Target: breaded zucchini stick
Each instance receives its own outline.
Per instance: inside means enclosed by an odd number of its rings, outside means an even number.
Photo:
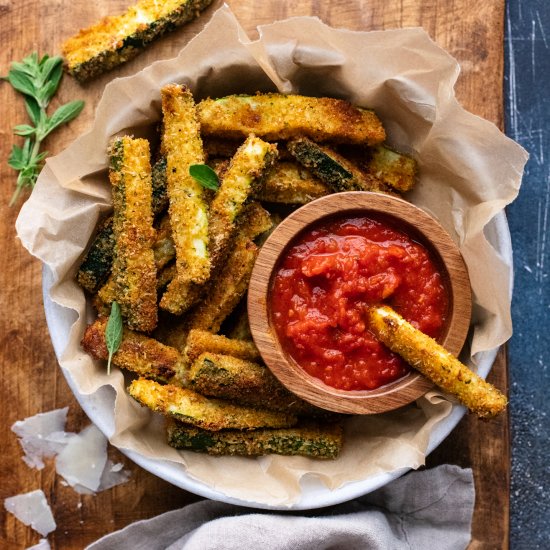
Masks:
[[[153,249],[155,264],[157,272],[157,293],[164,290],[167,285],[175,275],[175,264],[171,265],[169,270],[164,268],[175,258],[175,251],[171,234],[171,228],[168,216],[164,216],[161,220],[157,231]],[[93,299],[93,304],[97,312],[101,315],[109,315],[110,308],[112,303],[116,298],[116,290],[114,277],[111,275]]]
[[[213,432],[194,427],[175,421],[169,421],[167,428],[168,444],[178,449],[199,452],[205,452],[212,455],[226,455],[259,456],[267,454],[296,455],[322,459],[335,459],[341,450],[343,443],[343,431],[341,422],[320,424],[312,422],[302,423],[292,428],[272,429],[267,428],[248,431],[228,430]]]
[[[249,203],[245,206],[241,215],[238,221],[238,232],[249,239],[254,240],[272,230],[274,224],[270,213],[261,206],[259,202],[254,201]]]
[[[251,133],[268,140],[290,139],[299,136],[306,136],[319,141],[373,145],[385,141],[385,132],[381,122],[373,111],[357,107],[344,100],[272,93],[253,95],[232,95],[217,99],[207,99],[200,102],[197,107],[202,130],[205,135],[235,139],[242,138]]]
[[[221,335],[213,334],[207,331],[201,330],[191,330],[188,335],[186,344],[184,354],[189,362],[193,362],[199,358],[199,356],[206,352],[217,354],[221,354],[248,361],[257,361],[261,360],[261,355],[253,342],[248,341],[231,339]]]
[[[112,184],[114,213],[113,218],[113,231],[115,239],[115,251],[113,263],[113,276],[116,299],[129,328],[144,332],[151,332],[157,325],[157,315],[156,269],[153,250],[155,235],[151,205],[152,189],[149,144],[147,140],[124,137],[115,140],[110,147],[110,165],[109,178]]]
[[[277,147],[251,135],[250,135],[237,151],[223,175],[219,189],[210,206],[209,224],[210,240],[210,253],[212,268],[214,272],[225,256],[228,245],[235,231],[237,218],[242,211],[245,203],[254,191],[260,188],[262,174],[270,167],[277,157]]]
[[[384,145],[379,145],[371,149],[369,160],[364,165],[366,171],[398,191],[403,192],[411,190],[415,185],[417,173],[417,162],[411,157],[398,152]]]
[[[167,159],[167,185],[169,200],[169,212],[176,255],[176,276],[169,285],[160,302],[161,307],[174,314],[181,315],[189,306],[189,288],[196,284],[204,283],[210,275],[210,267],[207,206],[202,186],[189,174],[189,167],[194,164],[204,164],[205,159],[203,150],[199,124],[196,116],[194,100],[188,88],[171,83],[161,90],[164,121],[164,132],[162,138],[162,147]]]
[[[225,429],[247,430],[264,427],[293,427],[297,422],[297,418],[290,414],[260,410],[248,407],[239,406],[217,399],[209,399],[191,390],[169,385],[162,385],[144,378],[133,381],[129,387],[129,393],[136,400],[154,411],[203,429],[214,431]]]
[[[189,387],[204,395],[230,400],[236,403],[277,411],[285,411],[300,415],[314,414],[320,410],[299,398],[287,390],[263,364],[241,359],[227,355],[209,352],[203,352],[192,364],[189,371]]]
[[[259,250],[257,246],[248,238],[239,233],[235,239],[233,247],[224,266],[210,282],[205,297],[189,315],[188,328],[206,330],[214,333],[218,332],[224,320],[236,306],[247,289],[253,266]]]
[[[164,33],[197,17],[200,11],[209,5],[212,0],[141,0],[136,4],[130,7],[121,15],[104,17],[98,24],[82,30],[63,44],[62,49],[68,72],[81,82],[113,68],[137,55],[146,45]]]
[[[307,169],[296,162],[290,161],[278,161],[268,173],[264,179],[262,187],[254,196],[258,200],[266,202],[289,204],[304,204],[331,192],[330,188]]]
[[[110,215],[100,223],[95,237],[89,249],[84,258],[77,274],[77,280],[81,286],[91,293],[96,293],[107,280],[112,269],[115,240],[113,233],[113,219]],[[162,156],[152,167],[152,211],[155,218],[168,207],[168,199],[166,189],[166,159]]]
[[[454,396],[470,410],[474,412],[480,417],[492,417],[503,411],[507,403],[507,399],[500,391],[473,372],[434,340],[416,329],[388,306],[375,306],[366,310],[371,329],[375,336],[389,348],[400,355],[412,366],[423,374],[440,388]]]
[[[115,238],[113,232],[113,218],[110,216],[100,223],[95,237],[79,268],[77,275],[77,280],[80,285],[91,293],[96,293],[105,282],[111,273],[115,242]]]
[[[296,159],[300,163],[308,169],[335,192],[348,191],[385,191],[386,187],[382,182],[372,175],[365,174],[345,158],[327,147],[318,144],[307,138],[298,138],[287,143],[288,150]]]
[[[150,378],[162,382],[169,382],[176,377],[180,378],[187,373],[186,363],[178,351],[142,334],[124,328],[122,341],[118,349],[114,354],[112,360],[113,364],[136,373],[143,377]],[[108,319],[107,317],[100,317],[86,329],[81,345],[84,350],[96,359],[107,360],[109,355],[105,340],[105,330]]]

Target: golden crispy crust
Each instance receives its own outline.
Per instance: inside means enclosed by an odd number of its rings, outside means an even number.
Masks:
[[[233,247],[224,266],[210,282],[204,300],[200,302],[189,316],[188,328],[205,330],[215,333],[219,331],[222,323],[235,307],[246,291],[254,263],[258,253],[258,248],[250,239],[239,234],[235,239]]]
[[[456,397],[463,404],[480,417],[492,417],[503,411],[507,403],[507,399],[500,391],[473,372],[434,340],[416,329],[388,306],[377,306],[367,309],[370,328],[379,340],[396,353],[400,355],[412,366],[423,374],[440,388]]]
[[[207,99],[200,102],[197,107],[202,129],[205,135],[237,139],[253,133],[267,140],[288,139],[303,135],[319,141],[327,141],[373,145],[385,140],[385,131],[379,119],[373,111],[359,108],[343,100],[328,98],[275,94],[235,95],[213,100]]]
[[[61,47],[69,73],[79,80],[84,81],[116,66],[132,58],[140,52],[142,48],[165,32],[197,17],[200,11],[210,4],[212,0],[147,0],[141,0],[128,8],[123,14],[105,17],[98,23],[88,28],[80,30],[78,34],[68,39]]]
[[[213,334],[207,331],[195,329],[189,332],[184,353],[189,362],[194,362],[202,353],[207,352],[218,354],[222,354],[248,361],[256,361],[261,360],[260,354],[253,342],[233,339],[228,338],[222,335]]]
[[[261,456],[266,454],[297,455],[321,459],[336,459],[343,445],[343,430],[341,422],[327,423],[302,422],[293,428],[281,428],[277,429],[265,428],[248,431],[226,430],[215,432],[210,432],[175,421],[169,420],[167,428],[168,443],[175,448],[207,453],[213,455]]]
[[[171,381],[175,376],[179,377],[186,372],[185,362],[178,351],[151,338],[124,328],[122,341],[118,350],[113,356],[112,363],[117,366],[135,372],[141,376],[165,382]],[[105,329],[108,319],[107,317],[100,317],[95,322],[88,326],[81,342],[82,348],[96,359],[107,360],[109,354],[105,343]]]
[[[180,316],[190,305],[186,289],[194,284],[204,283],[210,275],[209,238],[207,207],[202,186],[189,174],[189,167],[194,164],[204,164],[205,159],[200,134],[200,128],[196,116],[194,100],[189,89],[172,83],[162,89],[162,106],[164,118],[164,129],[162,139],[162,146],[167,158],[167,185],[169,200],[169,213],[173,239],[176,252],[176,276],[169,285],[161,300],[160,307]]]
[[[251,135],[246,140],[239,148],[227,168],[223,173],[220,186],[210,206],[209,224],[210,238],[210,249],[212,268],[215,272],[225,257],[227,249],[235,230],[238,217],[241,213],[246,202],[255,189],[259,188],[262,175],[272,164],[277,156],[277,147]]]
[[[157,325],[157,315],[156,269],[153,250],[155,235],[151,205],[152,189],[149,144],[147,140],[124,137],[114,141],[110,150],[110,161],[111,165],[109,175],[113,191],[113,232],[115,239],[115,249],[112,275],[114,283],[114,294],[129,328],[144,332],[151,332]]]
[[[197,427],[213,431],[224,429],[231,429],[248,430],[263,427],[290,427],[296,424],[297,418],[290,414],[268,411],[264,411],[236,405],[217,399],[209,399],[191,390],[169,385],[161,385],[153,381],[145,379],[139,379],[132,382],[129,388],[130,395],[139,402],[153,410]]]
[[[224,354],[208,351],[201,354],[192,364],[189,371],[189,386],[193,389],[204,395],[227,399],[237,403],[275,411],[285,411],[300,415],[312,415],[320,412],[320,410],[291,393],[279,382],[265,365]]]

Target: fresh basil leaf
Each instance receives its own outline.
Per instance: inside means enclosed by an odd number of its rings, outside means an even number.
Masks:
[[[59,126],[75,118],[82,110],[84,106],[84,102],[79,100],[75,100],[61,106],[57,109],[47,123],[47,129],[44,136],[48,135],[52,131]]]
[[[112,303],[110,315],[105,330],[105,336],[106,346],[109,354],[107,368],[107,374],[110,375],[110,369],[112,357],[116,352],[121,344],[123,332],[123,325],[120,307],[118,303],[115,301]]]
[[[199,184],[208,189],[212,190],[217,191],[219,187],[219,182],[218,177],[214,170],[208,166],[204,164],[194,164],[189,167],[189,173]]]

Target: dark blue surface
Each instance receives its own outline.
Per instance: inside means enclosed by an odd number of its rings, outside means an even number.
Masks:
[[[507,209],[514,250],[515,287],[512,311],[514,326],[514,334],[509,346],[511,410],[512,458],[511,512],[511,549],[550,549],[550,279],[550,0],[508,0],[506,24],[506,76],[505,85],[507,134],[526,148],[530,154],[519,198]]]

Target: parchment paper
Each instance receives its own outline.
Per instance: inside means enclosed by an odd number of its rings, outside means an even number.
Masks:
[[[463,110],[454,97],[453,87],[459,72],[458,64],[419,28],[365,33],[331,29],[316,18],[299,17],[260,28],[260,39],[251,43],[227,6],[223,6],[206,27],[174,60],[158,62],[132,77],[115,80],[106,87],[92,129],[61,154],[48,160],[32,195],[22,209],[16,227],[24,247],[50,267],[56,281],[50,293],[53,301],[77,313],[78,318],[71,330],[69,343],[59,362],[74,380],[80,394],[91,394],[107,383],[116,389],[115,432],[110,441],[117,446],[186,465],[188,474],[229,496],[270,505],[290,505],[300,497],[300,481],[305,474],[315,475],[331,489],[382,472],[423,465],[430,432],[435,424],[448,415],[453,405],[434,391],[411,406],[389,414],[355,418],[347,424],[345,449],[339,460],[326,462],[297,457],[270,456],[257,459],[206,456],[172,449],[165,443],[158,417],[136,404],[125,392],[124,376],[117,370],[108,378],[103,362],[95,362],[78,347],[86,325],[92,318],[91,309],[73,278],[83,252],[101,214],[110,208],[106,148],[114,135],[129,134],[153,138],[160,115],[160,87],[175,81],[189,85],[198,98],[259,91],[277,91],[345,98],[358,105],[374,108],[385,124],[391,145],[413,154],[420,164],[420,182],[408,199],[435,215],[459,243],[469,270],[475,301],[471,354],[497,347],[511,336],[509,272],[511,268],[489,244],[483,234],[486,223],[516,197],[527,156],[523,149],[505,136],[492,124]]]

